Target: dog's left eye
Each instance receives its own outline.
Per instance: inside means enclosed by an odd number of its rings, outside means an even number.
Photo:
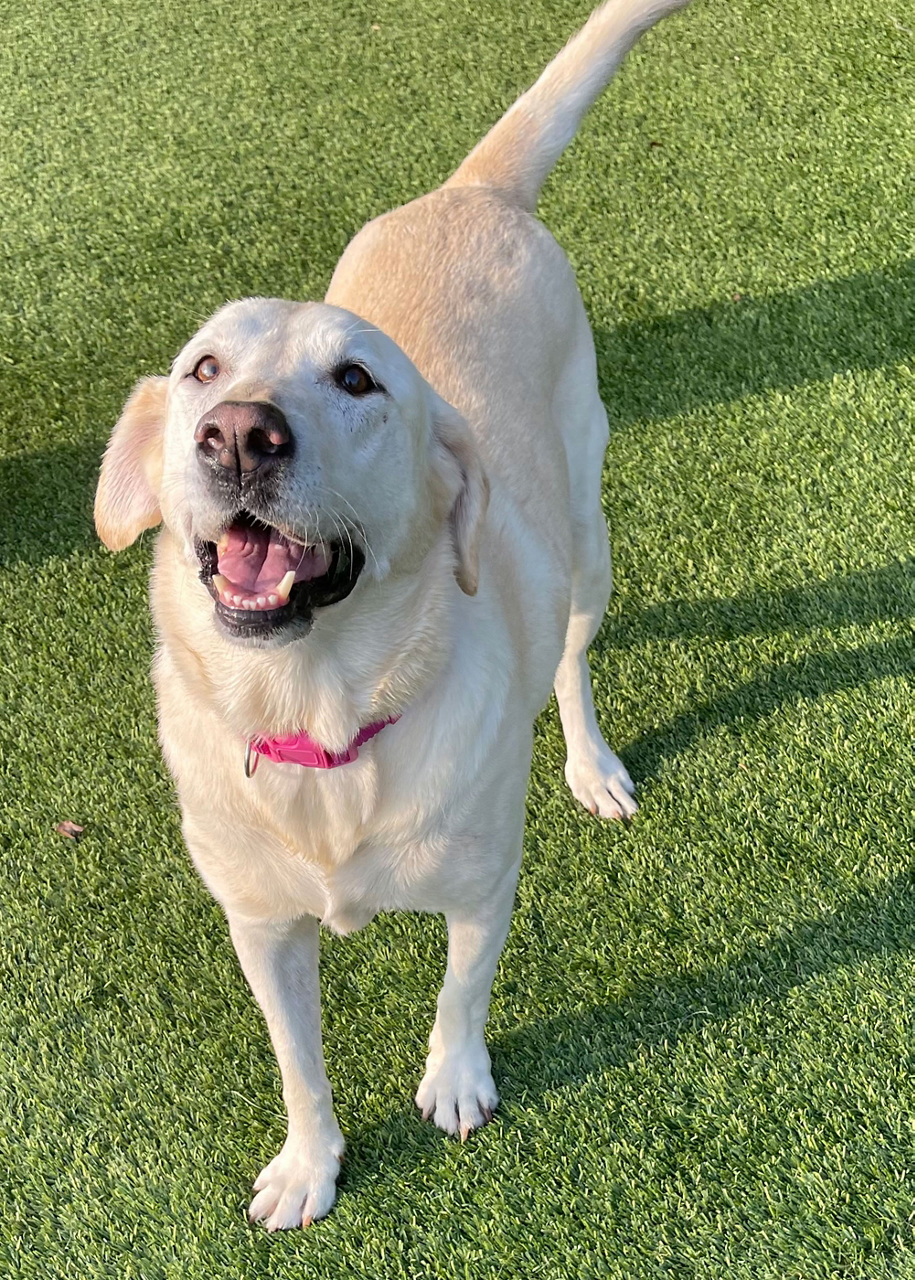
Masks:
[[[339,386],[353,396],[362,396],[379,389],[369,373],[361,365],[351,364],[340,369],[336,375],[336,380]]]

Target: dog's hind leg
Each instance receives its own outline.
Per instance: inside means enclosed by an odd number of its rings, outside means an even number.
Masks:
[[[611,594],[612,576],[608,531],[601,504],[601,471],[608,435],[606,414],[595,389],[583,411],[584,421],[566,426],[572,503],[573,556],[571,610],[562,658],[554,682],[567,751],[565,777],[575,797],[593,814],[606,818],[630,818],[636,811],[634,786],[622,761],[607,745],[597,725],[587,651],[601,624]]]

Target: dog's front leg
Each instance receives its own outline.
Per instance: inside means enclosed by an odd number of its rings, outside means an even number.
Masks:
[[[445,912],[448,929],[448,962],[443,986],[438,998],[437,1015],[430,1035],[425,1074],[415,1097],[425,1119],[431,1118],[438,1127],[465,1140],[469,1133],[489,1120],[499,1100],[491,1072],[490,1057],[483,1037],[493,980],[510,921],[518,872],[517,865],[508,872],[486,902],[472,910],[464,909]]]
[[[230,932],[242,969],[265,1016],[281,1074],[288,1117],[288,1135],[282,1150],[257,1178],[249,1213],[252,1221],[264,1220],[268,1231],[303,1226],[326,1214],[332,1207],[344,1140],[333,1114],[330,1087],[324,1067],[321,1039],[318,921],[311,917],[280,923],[254,921],[229,914]]]

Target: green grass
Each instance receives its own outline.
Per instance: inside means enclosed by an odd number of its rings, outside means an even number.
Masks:
[[[555,707],[539,721],[519,903],[495,989],[489,1036],[503,1103],[495,1123],[462,1147],[423,1124],[411,1104],[443,962],[443,924],[434,918],[384,917],[353,938],[324,940],[326,1054],[349,1150],[334,1214],[307,1232],[270,1238],[243,1218],[250,1180],[284,1137],[279,1082],[262,1021],[237,969],[222,918],[191,871],[155,738],[145,586],[152,540],[115,559],[96,546],[89,513],[100,449],[134,378],[165,367],[202,318],[225,299],[250,293],[320,297],[343,245],[367,218],[439,183],[584,17],[582,0],[470,3],[345,0],[121,0],[41,6],[10,0],[0,52],[0,676],[2,1077],[0,1273],[43,1280],[343,1277],[915,1277],[915,875],[913,871],[913,471],[915,450],[915,20],[904,0],[705,0],[646,39],[589,119],[547,188],[540,211],[575,263],[594,328],[613,433],[605,476],[618,588],[593,659],[601,721],[641,785],[642,813],[631,829],[596,824],[566,793]],[[54,834],[65,817],[86,825],[79,845]]]

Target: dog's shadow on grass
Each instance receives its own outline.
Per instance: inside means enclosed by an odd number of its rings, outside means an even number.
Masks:
[[[93,496],[103,445],[93,445],[62,444],[55,447],[13,456],[0,461],[0,569],[15,565],[38,566],[52,557],[62,557],[97,545],[92,513]]]
[[[531,1107],[550,1091],[582,1085],[610,1068],[620,1068],[641,1052],[656,1047],[672,1054],[680,1040],[705,1026],[721,1025],[755,1003],[777,1004],[808,982],[846,967],[858,966],[875,957],[906,953],[915,949],[915,873],[906,870],[878,888],[860,892],[840,908],[802,922],[764,943],[748,946],[736,959],[695,971],[644,982],[622,999],[594,1006],[583,1012],[561,1012],[496,1036],[491,1044],[494,1073],[504,1102],[496,1126],[512,1126],[513,1106]],[[406,1106],[383,1122],[350,1132],[341,1186],[343,1196],[384,1174],[422,1176],[445,1163],[448,1139]],[[473,1140],[485,1148],[486,1131]]]

